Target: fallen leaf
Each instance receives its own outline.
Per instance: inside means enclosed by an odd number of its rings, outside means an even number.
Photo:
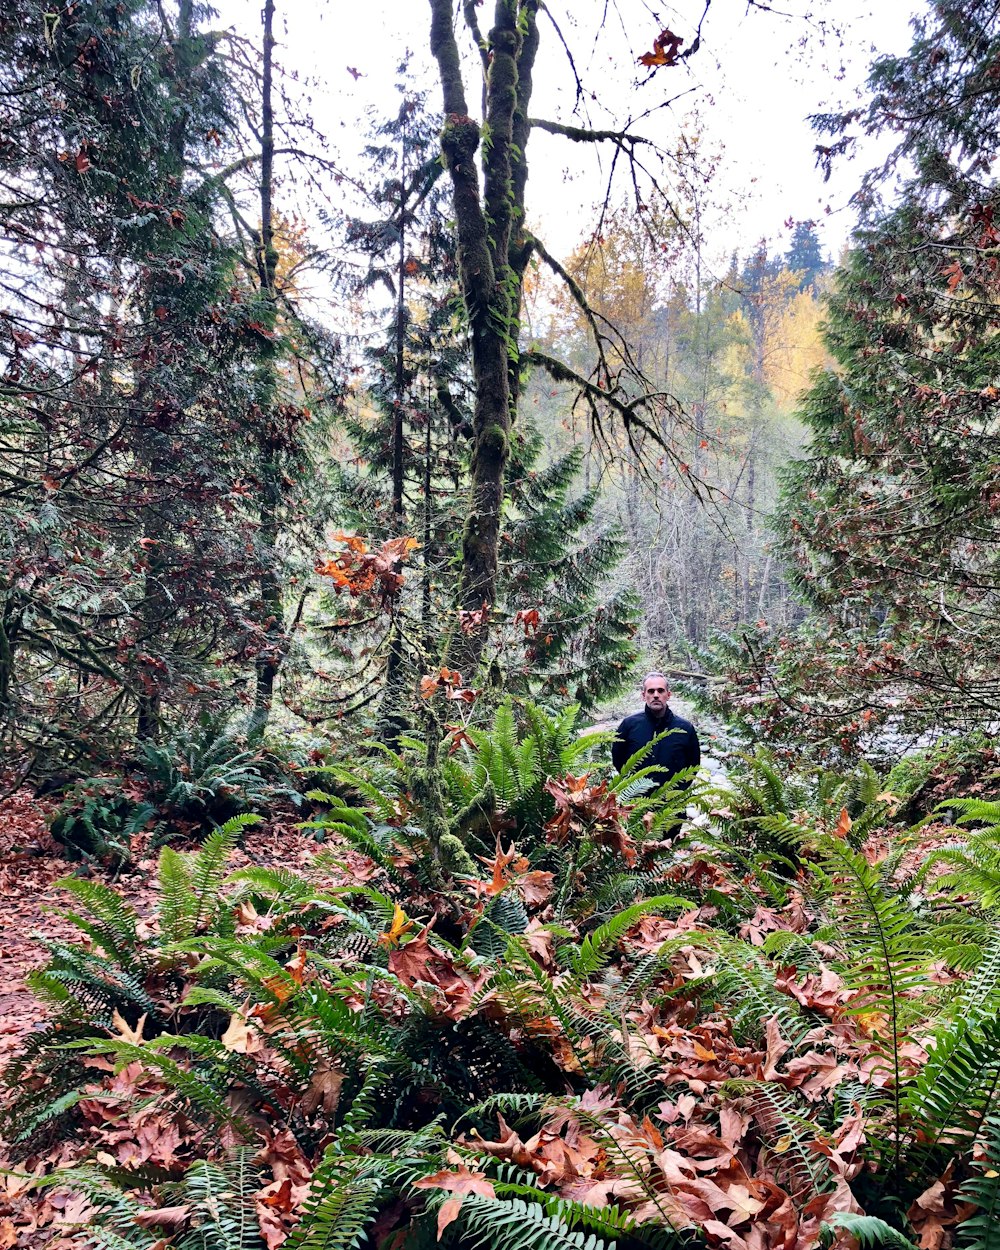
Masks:
[[[234,1013],[231,1017],[228,1027],[220,1039],[224,1047],[228,1051],[241,1054],[256,1054],[264,1048],[264,1041],[255,1030],[250,1028],[245,1017],[238,1013]]]
[[[140,1211],[134,1217],[134,1223],[143,1228],[160,1228],[172,1230],[179,1230],[186,1225],[190,1217],[191,1209],[187,1204]]]
[[[117,1029],[120,1037],[127,1042],[138,1045],[142,1043],[144,1026],[147,1016],[145,1012],[140,1018],[133,1030],[119,1013],[116,1008],[112,1015],[112,1022]]]
[[[302,1111],[308,1115],[315,1111],[321,1104],[328,1115],[332,1115],[336,1110],[345,1078],[345,1074],[329,1067],[325,1061],[315,1071],[300,1104]]]
[[[444,1170],[414,1182],[413,1188],[438,1189],[453,1193],[459,1196],[445,1202],[438,1212],[437,1237],[439,1242],[448,1225],[457,1218],[464,1196],[471,1193],[490,1198],[495,1197],[495,1189],[484,1173],[470,1171],[464,1163],[454,1170]]]

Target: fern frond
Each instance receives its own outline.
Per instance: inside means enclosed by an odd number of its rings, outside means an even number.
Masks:
[[[829,1220],[824,1222],[824,1230],[846,1232],[857,1239],[862,1247],[873,1247],[886,1246],[894,1250],[918,1250],[917,1245],[880,1218],[865,1215],[846,1213],[835,1213]]]
[[[775,987],[775,968],[748,944],[729,938],[722,934],[712,934],[704,943],[715,961],[714,984],[717,1002],[725,1004],[735,1032],[745,1029],[754,1037],[762,1037],[764,1023],[771,1018],[776,1018],[782,1035],[794,1044],[802,1040],[814,1024],[788,995]]]
[[[1000,1250],[1000,1114],[994,1109],[987,1117],[982,1127],[981,1138],[984,1145],[984,1158],[976,1165],[983,1169],[967,1180],[958,1195],[958,1201],[974,1203],[976,1211],[960,1225],[958,1231],[962,1250]]]
[[[192,1208],[197,1215],[194,1228],[186,1235],[178,1239],[178,1250],[193,1250],[210,1247],[214,1250],[264,1250],[265,1243],[260,1231],[252,1197],[261,1184],[261,1169],[253,1164],[253,1151],[247,1148],[238,1148],[220,1164],[200,1160],[189,1168],[180,1184],[175,1187],[176,1199]]]
[[[188,918],[194,911],[195,901],[192,888],[189,858],[168,846],[161,848],[158,865],[158,882],[159,886],[158,915],[161,933],[169,939],[190,937]]]
[[[929,1058],[906,1095],[904,1106],[920,1140],[907,1153],[908,1167],[928,1158],[938,1145],[959,1146],[969,1150],[979,1131],[984,1115],[989,1112],[1000,1081],[1000,1020],[995,1016],[975,1023],[960,1016],[937,1029]]]
[[[316,1170],[311,1180],[309,1196],[301,1220],[284,1243],[288,1250],[359,1250],[367,1229],[377,1211],[382,1182],[378,1177],[371,1176],[358,1178],[343,1170],[341,1156],[328,1155]]]
[[[471,1247],[487,1247],[492,1250],[500,1245],[505,1250],[612,1250],[608,1243],[596,1235],[572,1231],[558,1217],[548,1214],[542,1206],[516,1198],[505,1202],[472,1194],[466,1196],[461,1205],[459,1219],[463,1229],[463,1242]]]
[[[615,1205],[599,1207],[565,1198],[530,1183],[511,1183],[502,1181],[494,1184],[496,1195],[498,1199],[521,1198],[536,1203],[549,1215],[570,1229],[584,1229],[605,1238],[612,1238],[633,1231],[636,1226],[634,1217],[626,1210]]]
[[[693,905],[691,901],[672,895],[659,895],[628,907],[587,935],[577,951],[570,952],[568,959],[569,968],[578,976],[585,977],[598,971],[607,961],[617,943],[632,926],[645,914],[669,908],[690,909]]]
[[[86,927],[83,921],[72,912],[65,916],[82,929],[104,949],[107,954],[126,961],[136,959],[140,945],[136,930],[139,919],[138,913],[122,899],[116,891],[101,883],[74,876],[67,876],[55,882],[55,886],[73,895],[99,923],[99,927]]]
[[[117,1039],[104,1040],[91,1039],[81,1042],[70,1043],[69,1049],[82,1049],[91,1054],[106,1054],[114,1057],[116,1065],[122,1068],[133,1062],[138,1062],[143,1068],[159,1077],[170,1094],[195,1109],[208,1114],[216,1124],[229,1124],[242,1136],[248,1139],[252,1136],[252,1131],[245,1121],[226,1104],[225,1091],[218,1088],[218,1083],[184,1067],[152,1045],[140,1045]],[[164,1044],[173,1041],[176,1046],[186,1039],[161,1037],[158,1042]]]
[[[225,875],[228,858],[245,828],[260,821],[261,816],[253,814],[245,814],[232,817],[206,838],[191,867],[190,881],[193,898],[193,910],[186,919],[187,933],[179,936],[185,936],[197,934],[207,927],[219,908],[219,895]]]

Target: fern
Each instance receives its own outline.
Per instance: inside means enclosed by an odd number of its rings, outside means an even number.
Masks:
[[[977,1165],[981,1170],[966,1181],[958,1196],[958,1200],[974,1204],[976,1212],[962,1223],[959,1229],[960,1245],[964,1250],[1000,1250],[1000,1112],[993,1109],[983,1124],[981,1134],[985,1149],[983,1158]]]
[[[478,922],[471,931],[471,946],[474,952],[492,961],[497,960],[507,952],[509,935],[523,933],[528,926],[528,915],[520,898],[509,892],[504,892],[492,899]]]
[[[244,814],[233,817],[206,838],[204,845],[194,860],[191,870],[190,879],[193,902],[192,913],[184,919],[188,930],[183,936],[200,932],[205,928],[218,910],[220,889],[225,875],[226,863],[245,827],[260,822],[260,816],[253,814]]]
[[[67,943],[45,941],[44,945],[51,958],[43,969],[32,971],[25,980],[36,994],[56,1006],[73,1021],[96,1023],[103,1027],[111,1027],[115,1011],[126,1017],[145,1014],[156,1021],[162,1019],[159,1005],[146,990],[144,969],[140,966],[124,967],[101,955]]]
[[[771,1082],[737,1080],[728,1083],[724,1088],[725,1092],[749,1095],[758,1132],[775,1153],[774,1164],[779,1171],[787,1174],[789,1188],[794,1185],[793,1198],[831,1188],[834,1180],[822,1155],[818,1155],[814,1147],[823,1134],[792,1093]]]
[[[821,869],[834,896],[835,921],[830,933],[841,941],[846,956],[839,970],[846,983],[858,991],[849,1009],[855,1014],[870,1013],[872,1018],[884,1016],[888,1024],[881,1042],[890,1074],[893,1105],[893,1169],[898,1175],[903,1128],[901,1121],[902,1091],[900,1048],[911,1024],[923,1014],[918,993],[933,990],[927,974],[927,944],[918,919],[902,899],[885,891],[878,870],[839,838],[820,835],[816,842],[822,858]]]
[[[775,987],[775,969],[749,945],[715,933],[704,941],[715,961],[714,984],[717,1002],[725,1005],[732,1019],[734,1032],[738,1033],[742,1027],[748,1029],[753,1036],[762,1037],[764,1021],[776,1017],[783,1036],[796,1044],[808,1033],[814,1022],[808,1018],[788,995]]]
[[[285,1243],[288,1250],[356,1250],[361,1244],[367,1227],[373,1220],[383,1186],[379,1177],[356,1177],[343,1170],[341,1156],[328,1154],[312,1176],[309,1197],[301,1220]]]
[[[613,1250],[614,1243],[608,1243],[596,1235],[572,1231],[557,1216],[549,1215],[542,1206],[519,1199],[502,1202],[473,1194],[465,1196],[461,1206],[459,1219],[463,1230],[463,1243],[471,1247],[501,1247],[505,1250]]]
[[[113,1056],[117,1066],[122,1068],[135,1061],[160,1078],[171,1096],[193,1109],[207,1114],[216,1123],[229,1125],[248,1140],[252,1133],[246,1122],[228,1106],[220,1089],[220,1081],[187,1069],[175,1060],[160,1052],[152,1045],[140,1045],[118,1039],[88,1039],[70,1044],[72,1049],[82,1049],[90,1054]],[[156,1040],[162,1044],[180,1044],[186,1039],[165,1037]]]
[[[523,1198],[537,1204],[549,1215],[568,1228],[582,1228],[601,1236],[613,1238],[618,1235],[631,1233],[636,1226],[634,1217],[626,1210],[616,1205],[597,1207],[565,1198],[532,1184],[497,1182],[494,1187],[498,1199]]]
[[[577,976],[589,976],[603,967],[617,943],[632,926],[644,915],[650,912],[675,907],[685,910],[692,906],[690,901],[671,895],[659,895],[635,904],[621,912],[586,936],[579,948],[569,954],[568,965]]]
[[[190,1167],[182,1182],[168,1191],[172,1200],[191,1206],[195,1216],[192,1229],[177,1240],[177,1250],[264,1250],[265,1242],[260,1233],[252,1196],[261,1186],[261,1170],[252,1163],[252,1150],[240,1147],[221,1164],[199,1161]]]
[[[37,1094],[31,1098],[26,1109],[28,1113],[26,1118],[17,1117],[17,1126],[10,1138],[12,1145],[19,1146],[28,1141],[42,1128],[57,1120],[74,1107],[83,1099],[84,1095],[79,1089],[73,1089],[39,1106]]]
[[[390,754],[392,762],[391,767],[379,766],[369,767],[370,776],[357,769],[353,769],[340,764],[332,764],[316,770],[317,774],[325,775],[363,797],[376,813],[382,822],[388,824],[397,819],[397,800],[409,787],[409,771],[402,756]]]
[[[848,1213],[835,1213],[824,1225],[824,1231],[831,1233],[843,1231],[856,1238],[862,1247],[888,1246],[893,1250],[918,1250],[917,1245],[881,1219],[871,1216]]]
[[[963,1147],[963,1151],[969,1150],[978,1133],[984,1113],[989,1111],[1000,1081],[1000,1021],[996,1016],[980,1022],[969,1021],[960,1016],[937,1029],[929,1058],[906,1097],[905,1108],[920,1142],[912,1146],[906,1163],[911,1167],[926,1163],[938,1145]]]
[[[135,910],[126,903],[116,891],[100,883],[69,875],[55,882],[55,886],[73,894],[99,924],[87,926],[76,914],[68,913],[67,918],[85,931],[109,955],[124,960],[135,958],[140,945],[136,929],[139,919]]]

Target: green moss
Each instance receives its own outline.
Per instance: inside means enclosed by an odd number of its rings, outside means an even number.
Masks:
[[[441,836],[439,846],[441,862],[443,866],[449,874],[453,875],[477,876],[476,865],[458,837],[450,832]]]
[[[473,156],[479,146],[480,138],[480,129],[475,120],[467,116],[453,114],[448,116],[441,133],[441,145],[447,161],[451,165],[456,165]]]
[[[506,456],[509,451],[509,437],[507,433],[499,423],[492,423],[484,432],[482,440],[482,448],[498,456]]]

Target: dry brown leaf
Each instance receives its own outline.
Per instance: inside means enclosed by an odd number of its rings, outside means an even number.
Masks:
[[[444,1170],[414,1182],[413,1188],[421,1189],[438,1189],[458,1195],[443,1204],[438,1213],[437,1235],[439,1241],[448,1225],[457,1218],[463,1198],[467,1194],[472,1193],[491,1198],[495,1196],[495,1189],[483,1172],[471,1172],[463,1162],[454,1170]]]
[[[257,1032],[249,1027],[246,1019],[239,1013],[234,1013],[226,1030],[220,1039],[225,1049],[231,1052],[248,1055],[257,1053],[264,1048],[264,1041]]]
[[[321,1103],[327,1115],[331,1115],[336,1111],[346,1074],[332,1070],[325,1061],[314,1072],[300,1105],[304,1114],[311,1115]]]
[[[160,1228],[170,1230],[179,1230],[185,1227],[190,1217],[191,1209],[188,1204],[139,1211],[134,1217],[134,1223],[143,1228]]]
[[[147,1018],[146,1012],[140,1017],[134,1029],[124,1019],[115,1008],[112,1015],[112,1022],[117,1030],[120,1037],[127,1042],[138,1045],[142,1043],[144,1026]]]

